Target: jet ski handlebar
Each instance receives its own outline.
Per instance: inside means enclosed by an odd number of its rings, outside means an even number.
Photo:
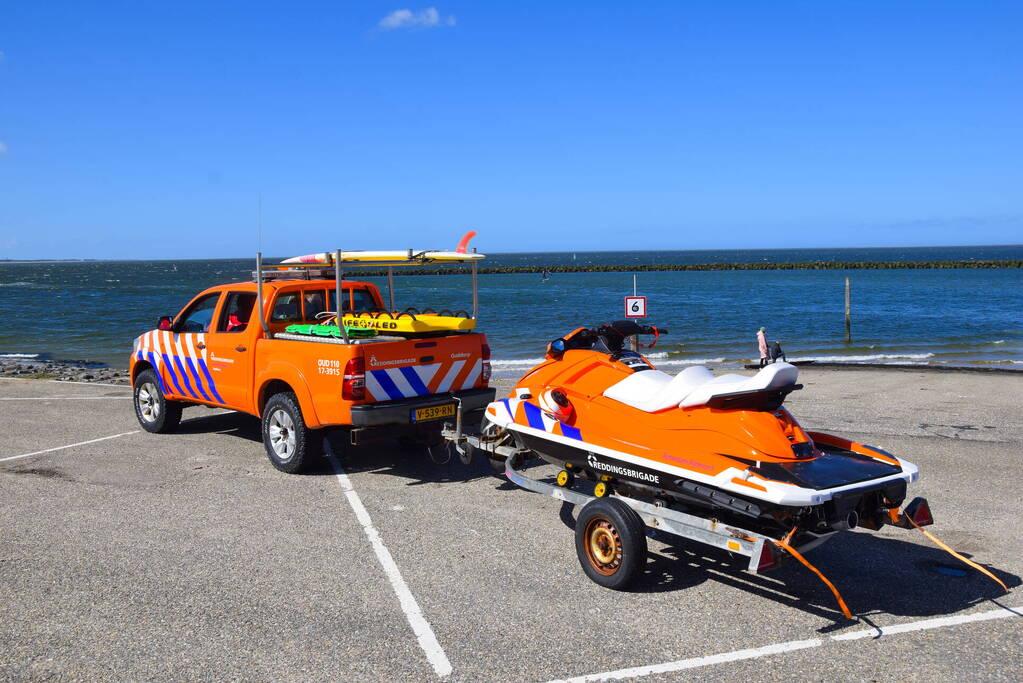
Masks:
[[[654,340],[645,348],[651,348],[656,344],[659,333],[668,331],[651,325],[642,325],[632,320],[619,320],[606,325],[601,325],[597,330],[596,334],[604,343],[612,354],[616,354],[622,350],[628,337],[643,335],[654,335]]]
[[[668,330],[651,325],[642,325],[632,320],[621,320],[601,325],[595,329],[585,328],[579,328],[564,337],[554,340],[548,345],[547,354],[548,358],[557,358],[567,350],[572,349],[581,349],[601,351],[614,355],[622,351],[628,338],[640,335],[654,335],[654,340],[644,348],[651,348],[656,344],[660,333],[667,333]]]

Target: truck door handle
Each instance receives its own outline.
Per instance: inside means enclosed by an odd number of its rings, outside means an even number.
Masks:
[[[246,351],[246,347],[242,346],[239,346],[235,347],[235,350],[239,352],[243,352]]]
[[[196,348],[201,349],[205,349],[206,347],[206,345],[204,343],[200,342],[196,344]]]

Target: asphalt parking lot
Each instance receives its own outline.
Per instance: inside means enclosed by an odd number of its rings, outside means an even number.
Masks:
[[[843,620],[828,589],[796,562],[760,576],[743,571],[744,562],[694,545],[653,543],[644,579],[631,593],[602,590],[583,576],[574,553],[571,508],[508,484],[481,462],[434,464],[425,453],[384,444],[337,450],[311,474],[293,477],[274,470],[264,455],[256,418],[198,408],[187,409],[179,434],[157,436],[138,431],[127,387],[0,379],[0,413],[5,431],[0,458],[0,677],[75,679],[195,678],[545,681],[589,676],[593,679],[922,680],[953,678],[1018,680],[1023,659],[1023,549],[1019,521],[1022,468],[1019,407],[997,392],[1018,392],[1023,377],[954,383],[959,399],[918,392],[909,373],[899,390],[850,410],[840,405],[848,395],[825,387],[789,402],[804,426],[836,431],[903,455],[921,467],[922,480],[910,490],[931,500],[938,537],[993,570],[1012,590],[1007,596],[995,583],[959,563],[914,531],[845,532],[808,556],[838,586],[857,619]],[[949,400],[963,406],[949,422]]]

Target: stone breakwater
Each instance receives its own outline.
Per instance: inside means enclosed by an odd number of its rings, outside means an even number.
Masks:
[[[670,263],[650,264],[592,264],[576,265],[478,266],[478,274],[569,273],[684,271],[726,271],[817,270],[906,270],[1023,268],[1023,259],[1004,260],[909,261],[849,261],[778,262],[675,264]],[[466,266],[448,267],[435,266],[422,268],[394,268],[394,276],[463,274],[471,271]],[[359,270],[359,276],[382,276],[387,274],[387,270]]]
[[[66,361],[52,360],[0,359],[0,376],[36,379],[50,379],[66,381],[93,382],[126,385],[130,383],[127,370],[101,366],[87,361],[73,360]]]

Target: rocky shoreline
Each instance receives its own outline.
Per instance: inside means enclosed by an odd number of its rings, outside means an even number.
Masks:
[[[129,385],[129,371],[82,360],[43,360],[20,358],[0,358],[0,377],[10,377],[30,379],[48,379],[66,381],[104,383]]]

